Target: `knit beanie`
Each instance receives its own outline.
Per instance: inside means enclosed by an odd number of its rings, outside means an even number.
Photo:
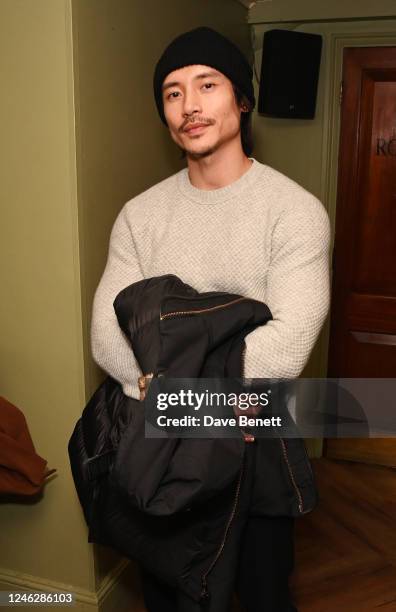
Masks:
[[[166,124],[163,106],[162,91],[162,85],[167,75],[173,71],[186,66],[197,64],[209,66],[224,74],[246,96],[254,109],[255,101],[252,78],[253,72],[246,58],[237,46],[228,39],[213,29],[206,27],[200,27],[182,34],[173,40],[164,51],[157,64],[155,69],[153,82],[155,99],[158,111],[162,121]]]

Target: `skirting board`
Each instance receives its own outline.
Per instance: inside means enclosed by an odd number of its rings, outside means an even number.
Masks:
[[[62,591],[68,591],[74,593],[75,605],[71,606],[45,606],[45,611],[58,612],[69,610],[73,612],[121,612],[144,612],[144,606],[142,608],[140,586],[135,565],[126,559],[122,559],[112,571],[105,577],[96,593],[68,584],[53,581],[23,573],[15,572],[6,569],[0,568],[0,591],[24,591],[28,592],[37,591],[47,592]],[[36,612],[38,608],[34,606],[23,606],[24,612]]]

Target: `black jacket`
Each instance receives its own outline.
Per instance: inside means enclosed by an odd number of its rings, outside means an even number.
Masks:
[[[223,439],[144,438],[144,404],[123,395],[120,385],[108,377],[91,399],[75,428],[69,443],[69,453],[75,483],[89,528],[89,540],[112,546],[126,556],[136,559],[166,582],[179,588],[196,602],[208,597],[207,578],[221,554],[237,513],[244,468],[246,444],[242,437]],[[268,307],[259,301],[224,292],[199,293],[171,274],[136,282],[119,293],[114,304],[120,326],[130,341],[142,372],[170,378],[214,378],[243,377],[244,336],[272,318]],[[303,440],[282,438],[256,439],[256,462],[251,509],[253,514],[299,516],[312,510],[317,500],[316,488]]]

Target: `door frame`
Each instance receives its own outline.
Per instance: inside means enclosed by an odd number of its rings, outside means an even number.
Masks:
[[[326,47],[325,52],[327,59],[324,66],[325,70],[324,81],[322,141],[321,176],[320,183],[322,187],[320,197],[325,204],[329,215],[331,230],[331,255],[334,248],[338,180],[338,162],[340,139],[341,117],[340,92],[342,76],[344,48],[349,47],[363,47],[396,46],[396,20],[380,20],[374,21],[336,22],[329,24],[331,29],[325,28]],[[330,314],[323,329],[320,349],[318,353],[319,365],[319,371],[323,372],[323,376],[327,377],[330,330]],[[316,439],[312,456],[319,457],[324,455],[325,439]],[[316,24],[309,23],[310,32]],[[332,290],[332,269],[331,271],[331,292]]]
[[[331,247],[331,253],[334,247],[338,176],[338,162],[340,139],[341,116],[340,95],[344,49],[348,47],[365,47],[396,46],[396,21],[392,20],[388,22],[375,22],[375,29],[379,26],[384,30],[371,32],[347,31],[330,32],[328,39],[328,73],[326,81],[325,104],[329,107],[324,110],[325,119],[323,129],[322,169],[323,201],[326,202],[332,230]],[[327,376],[330,324],[330,317],[328,317],[321,356],[320,368]]]
[[[341,118],[341,107],[340,102],[344,49],[348,47],[367,47],[396,46],[396,32],[383,33],[348,33],[332,33],[330,37],[328,92],[332,94],[325,98],[329,106],[323,134],[324,139],[322,169],[324,173],[322,185],[324,186],[324,199],[327,203],[327,208],[332,229],[331,253],[334,248],[337,200],[338,174],[338,163],[340,140]],[[329,315],[325,332],[324,348],[321,354],[323,371],[327,373],[330,332],[330,317]],[[322,438],[321,451],[322,457],[326,442]],[[396,22],[392,22],[395,26],[396,31]]]

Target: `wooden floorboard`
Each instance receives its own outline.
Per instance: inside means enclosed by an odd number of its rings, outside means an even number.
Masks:
[[[319,504],[314,511],[296,520],[296,567],[291,582],[295,602],[300,612],[325,612],[396,611],[396,471],[389,468],[365,465],[351,462],[330,460],[320,458],[312,461],[319,492]]]

